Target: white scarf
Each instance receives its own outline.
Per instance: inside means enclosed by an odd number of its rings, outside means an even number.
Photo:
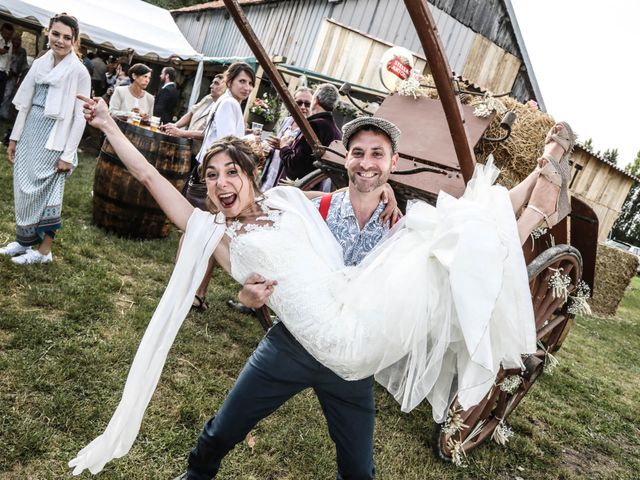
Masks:
[[[72,114],[75,100],[75,94],[77,90],[78,76],[74,74],[78,66],[83,66],[72,50],[64,59],[54,66],[54,54],[50,49],[41,57],[35,60],[27,75],[18,90],[13,100],[14,104],[18,110],[30,109],[35,89],[35,84],[49,84],[45,107],[45,117],[61,120],[67,118]]]
[[[138,433],[147,406],[155,390],[172,344],[191,306],[193,298],[207,268],[209,259],[222,237],[226,229],[224,218],[220,213],[217,218],[196,208],[188,221],[182,248],[169,282],[143,337],[129,372],[121,400],[105,431],[80,451],[74,459],[69,462],[69,466],[74,468],[73,475],[78,475],[87,468],[93,475],[101,471],[106,463],[112,459],[124,456],[130,449]]]
[[[181,326],[190,309],[196,291],[204,276],[210,257],[226,231],[225,217],[220,213],[215,216],[195,208],[188,221],[182,248],[170,280],[142,339],[128,375],[121,400],[105,431],[86,446],[69,463],[74,475],[78,475],[86,468],[93,474],[100,472],[108,461],[124,456],[130,449],[139,431],[145,411],[159,381],[168,353]],[[317,240],[313,244],[319,255],[338,266],[343,265],[342,250],[313,205],[299,189],[291,187],[276,187],[265,194],[265,203],[271,208],[295,212],[305,221],[309,234]]]

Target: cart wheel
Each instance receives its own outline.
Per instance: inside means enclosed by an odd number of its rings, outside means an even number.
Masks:
[[[302,178],[298,180],[294,183],[294,186],[304,191],[318,190],[321,183],[325,180],[329,178],[327,174],[323,170],[318,169],[311,172]]]
[[[535,318],[538,343],[538,352],[523,357],[524,369],[500,369],[495,380],[494,385],[485,398],[477,405],[465,411],[460,408],[456,398],[452,403],[446,423],[435,424],[432,447],[437,456],[446,461],[452,461],[457,464],[463,461],[466,454],[493,436],[496,429],[517,406],[536,380],[543,372],[547,355],[558,350],[570,327],[573,316],[568,313],[566,299],[562,296],[555,296],[553,287],[560,275],[567,285],[567,292],[575,291],[581,278],[582,268],[582,260],[578,250],[568,245],[557,245],[546,250],[533,260],[528,267],[528,273]]]

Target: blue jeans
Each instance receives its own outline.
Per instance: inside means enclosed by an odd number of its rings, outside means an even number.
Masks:
[[[273,412],[291,397],[309,387],[313,388],[318,398],[327,421],[329,433],[336,446],[338,480],[368,480],[374,478],[373,445],[374,413],[373,377],[357,381],[345,381],[315,360],[295,339],[282,323],[277,323],[268,333],[258,346],[244,367],[231,391],[216,415],[206,423],[194,449],[190,453],[187,472],[189,480],[209,480],[215,476],[223,458],[237,443],[241,442],[258,422]]]

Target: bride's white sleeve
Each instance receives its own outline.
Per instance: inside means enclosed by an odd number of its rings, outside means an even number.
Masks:
[[[196,208],[188,222],[180,255],[169,282],[143,337],[129,372],[121,400],[105,431],[80,451],[69,463],[74,475],[79,475],[85,468],[94,474],[100,472],[108,461],[121,457],[129,451],[138,433],[144,413],[157,385],[168,353],[179,329],[190,308],[196,289],[203,277],[210,257],[223,236],[225,229],[224,223],[216,222],[213,216]]]

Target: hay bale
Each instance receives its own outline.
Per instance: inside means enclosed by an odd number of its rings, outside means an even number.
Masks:
[[[495,163],[501,170],[499,183],[508,188],[512,188],[524,179],[535,168],[537,160],[542,153],[545,137],[548,131],[555,123],[554,119],[547,114],[534,107],[523,104],[512,98],[506,97],[500,99],[507,109],[516,113],[517,117],[512,129],[510,137],[502,142],[490,142],[482,139],[476,147],[476,154],[479,162],[484,163],[490,154],[494,155]],[[499,127],[502,115],[496,115],[485,135],[491,137],[500,137],[505,131]],[[470,103],[478,102],[477,98]]]
[[[599,244],[596,259],[596,266],[594,292],[593,297],[589,303],[594,314],[601,316],[611,316],[615,315],[617,309],[631,280],[636,274],[638,259],[635,255],[603,244]]]

